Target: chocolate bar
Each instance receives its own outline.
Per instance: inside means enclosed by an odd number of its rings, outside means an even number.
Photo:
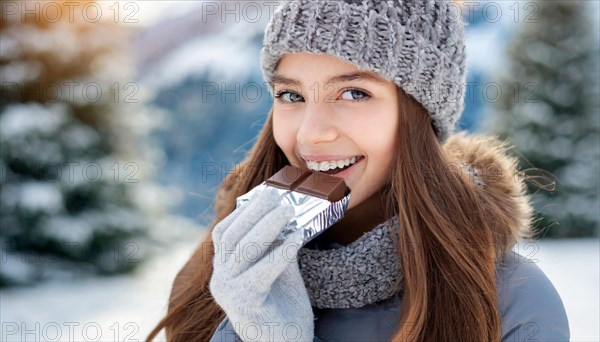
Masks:
[[[314,172],[299,184],[295,190],[299,192],[325,199],[331,202],[335,202],[340,200],[350,191],[342,178],[332,176],[316,172]]]
[[[312,171],[307,170],[303,170],[294,166],[286,165],[279,171],[274,175],[264,182],[268,185],[282,189],[292,190],[296,189],[298,185],[308,177]]]
[[[315,172],[310,170],[303,170],[299,168],[287,165],[270,178],[265,181],[266,184],[282,189],[291,190],[325,199],[331,202],[335,202],[341,200],[350,191],[342,178],[333,176],[327,174]]]
[[[303,246],[343,217],[349,203],[350,191],[342,178],[310,170],[305,170],[287,165],[271,177],[245,194],[237,198],[237,207],[250,200],[254,193],[262,191],[267,187],[278,189],[281,200],[281,205],[289,205],[294,208],[295,216],[286,226],[277,240],[283,240],[289,234],[299,229],[303,230]]]

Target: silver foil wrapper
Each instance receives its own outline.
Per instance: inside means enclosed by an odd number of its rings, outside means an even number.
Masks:
[[[237,208],[247,202],[257,193],[262,191],[267,187],[275,189],[279,192],[282,205],[291,205],[294,209],[295,215],[282,231],[277,240],[283,240],[291,233],[300,229],[303,231],[302,247],[337,222],[342,219],[348,206],[350,197],[350,193],[337,202],[331,202],[327,200],[298,192],[272,187],[263,182],[245,194],[237,198],[236,203]]]

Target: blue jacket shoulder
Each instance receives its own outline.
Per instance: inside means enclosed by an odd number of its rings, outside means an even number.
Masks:
[[[534,261],[511,251],[503,259],[496,268],[499,308],[502,319],[502,341],[569,341],[570,335],[568,320],[564,306],[560,296],[550,280]]]

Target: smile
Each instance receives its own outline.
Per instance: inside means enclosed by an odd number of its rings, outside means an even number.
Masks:
[[[323,172],[329,174],[335,174],[340,172],[350,167],[365,157],[361,156],[354,156],[349,158],[345,159],[330,161],[313,161],[307,160],[307,167],[311,170]]]

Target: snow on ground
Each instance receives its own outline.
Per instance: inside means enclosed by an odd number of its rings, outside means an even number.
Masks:
[[[31,288],[5,290],[0,293],[0,319],[2,323],[1,341],[143,341],[149,332],[166,311],[171,284],[177,272],[187,260],[201,238],[202,232],[196,240],[174,246],[148,263],[134,276],[125,276],[58,284],[47,284]],[[514,250],[533,260],[537,258],[539,266],[553,283],[563,300],[569,317],[572,341],[600,341],[599,323],[600,319],[599,274],[599,239],[577,239],[573,240],[554,240],[517,245]],[[164,332],[155,341],[165,341]]]
[[[4,290],[0,294],[0,319],[2,323],[2,334],[0,341],[144,341],[150,331],[166,311],[171,285],[176,274],[191,255],[201,236],[197,240],[172,246],[169,251],[156,256],[145,265],[134,275],[95,279],[64,283],[52,283],[29,288]],[[163,330],[156,341],[166,341]]]

